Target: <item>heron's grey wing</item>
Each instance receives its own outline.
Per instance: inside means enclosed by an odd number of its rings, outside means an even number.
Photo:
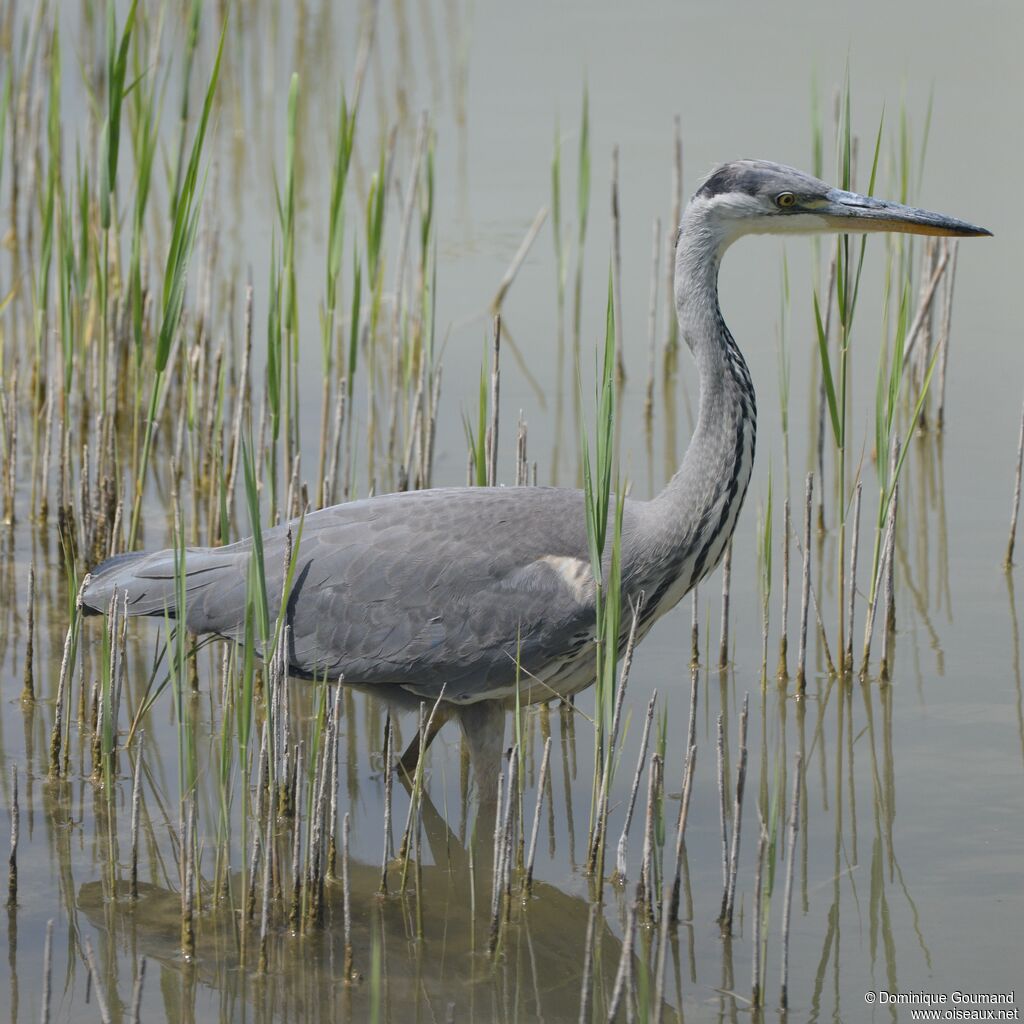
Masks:
[[[512,687],[518,674],[538,674],[561,656],[582,646],[593,635],[594,589],[588,558],[582,495],[578,492],[543,488],[514,489],[449,489],[388,496],[334,507],[309,515],[303,524],[287,618],[292,630],[291,662],[294,669],[309,675],[341,676],[351,683],[392,683],[431,695],[445,685],[447,698],[466,700]],[[264,546],[269,589],[279,595],[286,542],[279,530],[269,532]],[[199,595],[205,621],[218,627],[212,631],[237,636],[242,624],[218,623],[219,589],[215,583]]]
[[[382,496],[328,508],[263,533],[263,554],[270,615],[277,619],[289,546],[295,546],[295,574],[286,615],[291,629],[290,663],[294,672],[367,684],[394,683],[429,696],[446,684],[449,698],[470,700],[511,690],[518,677],[540,676],[584,646],[594,634],[594,586],[590,568],[582,492],[552,488],[454,488]],[[223,548],[188,550],[184,569],[187,628],[243,641],[253,547],[251,538]],[[130,614],[182,614],[176,607],[174,552],[120,556],[95,569],[83,595],[87,607],[103,611],[114,588],[128,595]],[[624,538],[631,527],[628,502]]]

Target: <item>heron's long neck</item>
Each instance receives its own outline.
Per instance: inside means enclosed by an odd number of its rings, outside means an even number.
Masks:
[[[700,417],[681,466],[661,494],[653,501],[654,521],[660,523],[659,547],[661,557],[678,563],[679,582],[676,588],[687,590],[717,565],[732,534],[750,480],[756,437],[756,404],[748,368],[724,322],[719,306],[717,285],[720,260],[728,242],[700,212],[688,208],[676,249],[675,297],[681,333],[693,352],[700,378]]]

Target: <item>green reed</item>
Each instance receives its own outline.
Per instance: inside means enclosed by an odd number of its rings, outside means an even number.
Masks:
[[[489,356],[490,347],[485,339],[484,350],[479,379],[477,410],[475,424],[464,412],[463,421],[469,455],[469,478],[467,482],[473,486],[488,486],[487,431],[490,420],[490,390],[488,385],[490,377]]]
[[[51,266],[53,258],[58,196],[62,194],[60,169],[61,165],[61,139],[62,135],[60,115],[61,59],[59,31],[55,26],[53,33],[51,49],[47,133],[49,151],[44,206],[42,220],[42,235],[36,281],[33,373],[38,373],[42,371],[43,337],[47,327],[47,315],[51,282]]]
[[[592,575],[595,582],[595,738],[591,814],[591,835],[598,829],[601,840],[596,863],[602,863],[604,824],[596,818],[605,810],[599,806],[599,791],[608,792],[614,760],[613,721],[617,694],[616,679],[622,623],[621,562],[621,537],[625,492],[613,478],[616,405],[615,316],[611,274],[609,270],[603,350],[598,358],[596,395],[597,403],[593,461],[587,431],[580,412],[579,436],[581,442],[584,491],[584,506]]]
[[[578,363],[580,349],[581,335],[584,252],[590,200],[591,177],[590,152],[589,107],[589,91],[585,84],[582,104],[578,151],[577,186],[577,230],[576,267],[573,312],[573,350]]]
[[[185,40],[185,49],[181,79],[181,92],[179,104],[179,128],[173,176],[170,183],[169,198],[169,216],[173,219],[181,188],[187,140],[187,130],[189,121],[192,74],[199,38],[203,5],[202,0],[192,0],[188,13]]]
[[[3,184],[4,157],[6,145],[7,127],[12,91],[13,64],[9,62],[6,67],[0,92],[0,188]]]
[[[133,103],[130,111],[132,144],[136,171],[134,199],[132,213],[132,231],[128,275],[128,285],[134,346],[134,391],[131,471],[138,476],[140,418],[143,407],[142,397],[146,334],[144,321],[145,289],[142,276],[142,256],[145,225],[159,134],[159,115],[158,76],[154,74],[145,75],[137,52],[134,71],[139,82],[132,91]],[[66,358],[66,391],[70,391],[71,358]],[[171,195],[177,194],[176,184]],[[185,140],[182,129],[182,146]]]
[[[270,505],[269,520],[272,525],[278,521],[279,507],[278,493],[279,479],[278,465],[280,444],[282,409],[282,390],[288,390],[283,367],[288,355],[283,341],[282,318],[282,282],[283,274],[277,254],[276,233],[272,239],[269,278],[267,292],[268,297],[266,339],[266,397],[270,423],[269,466]]]
[[[98,276],[101,328],[100,385],[100,403],[102,411],[106,412],[107,396],[107,358],[110,281],[110,241],[115,219],[113,207],[118,169],[121,127],[121,112],[126,90],[127,65],[138,0],[133,0],[127,15],[118,41],[114,0],[107,0],[107,79],[108,101],[106,114],[100,136],[100,161],[99,204],[103,251]]]
[[[367,378],[368,393],[367,432],[367,472],[371,487],[376,478],[376,463],[375,459],[377,414],[376,399],[377,377],[377,331],[382,301],[384,269],[383,248],[387,189],[388,183],[385,148],[382,142],[377,173],[372,177],[367,197],[365,216],[366,256],[370,301],[367,331],[368,343]]]
[[[817,289],[814,294],[814,310],[819,352],[837,465],[838,525],[837,601],[839,650],[844,650],[846,576],[844,559],[848,504],[847,481],[847,464],[850,390],[849,371],[850,343],[866,248],[866,236],[860,237],[859,252],[852,253],[850,235],[839,235],[836,244],[836,300],[839,325],[838,344],[838,368],[834,369],[829,350],[829,340],[823,323]],[[843,94],[839,135],[837,139],[841,189],[853,189],[853,154],[850,77],[847,71]],[[884,120],[884,112],[878,125],[867,193],[873,193],[878,165]]]
[[[318,472],[317,504],[321,506],[325,504],[324,479],[327,462],[327,446],[332,367],[334,362],[334,335],[344,238],[345,214],[344,197],[354,142],[356,111],[349,111],[343,89],[340,101],[339,121],[332,169],[328,217],[328,233],[326,255],[324,304],[321,310],[321,332],[323,384],[321,416],[321,435]],[[344,365],[339,340],[338,365]]]
[[[166,260],[162,293],[160,328],[154,355],[153,378],[146,418],[142,451],[135,483],[135,491],[128,540],[129,549],[135,545],[139,523],[145,481],[156,424],[157,407],[162,394],[173,341],[177,331],[184,303],[189,264],[196,238],[202,206],[203,183],[199,180],[200,162],[219,74],[227,26],[226,21],[221,30],[219,42],[187,168],[173,209],[171,237]],[[104,237],[110,234],[106,223]]]
[[[298,415],[298,355],[299,335],[296,258],[296,170],[297,110],[299,98],[299,74],[293,71],[288,96],[285,162],[285,180],[284,197],[277,196],[278,216],[281,233],[281,266],[278,284],[280,291],[279,303],[280,327],[284,338],[281,344],[283,375],[279,387],[283,389],[284,401],[284,480],[289,488],[292,477],[292,458],[300,443]],[[292,508],[286,508],[284,512],[286,519],[293,514]]]

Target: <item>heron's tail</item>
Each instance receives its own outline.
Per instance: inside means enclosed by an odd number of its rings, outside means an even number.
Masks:
[[[168,613],[174,618],[176,607],[174,552],[170,550],[154,553],[138,552],[119,554],[108,559],[92,570],[83,581],[82,604],[86,615],[106,612],[116,591],[120,601],[126,597],[128,615],[151,615]]]
[[[85,579],[82,589],[82,605],[87,614],[106,612],[116,591],[119,603],[125,599],[128,614],[179,617],[175,550],[167,549],[150,553],[140,552],[117,555],[101,563]],[[227,548],[191,548],[186,550],[183,570],[185,595],[188,606],[188,628],[195,632],[208,632],[223,628],[218,611],[230,611],[239,600],[234,590],[241,588],[241,607],[244,611],[245,573],[235,573],[235,561]],[[215,595],[210,593],[211,588],[220,591]]]

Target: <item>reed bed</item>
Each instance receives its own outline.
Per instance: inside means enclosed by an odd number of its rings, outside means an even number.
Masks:
[[[118,930],[158,909],[175,933],[153,956],[179,965],[184,1002],[196,999],[195,982],[238,972],[241,998],[282,1016],[320,995],[322,1014],[379,1020],[404,989],[437,944],[438,892],[470,913],[459,940],[473,955],[468,977],[478,985],[541,1004],[540,931],[561,925],[572,956],[554,963],[573,988],[569,1018],[655,1020],[683,1010],[695,915],[687,839],[713,858],[719,841],[692,826],[697,791],[718,772],[723,999],[739,1000],[730,957],[741,944],[751,963],[750,1005],[768,1006],[768,962],[778,958],[783,1011],[805,979],[790,978],[791,917],[807,913],[807,773],[806,696],[821,706],[811,745],[823,746],[825,708],[848,724],[856,691],[866,704],[872,756],[891,766],[891,708],[875,684],[892,679],[904,467],[912,433],[943,427],[945,362],[949,345],[956,248],[887,249],[887,305],[875,400],[874,465],[853,460],[850,357],[865,248],[846,238],[827,256],[830,283],[812,301],[820,431],[800,507],[792,514],[787,417],[782,528],[772,525],[772,485],[757,534],[762,605],[760,671],[740,663],[730,598],[732,547],[724,558],[717,655],[700,649],[697,595],[693,594],[689,718],[684,735],[674,697],[652,692],[642,721],[628,686],[646,596],[623,593],[620,560],[627,477],[615,433],[638,315],[623,306],[622,212],[630,210],[615,148],[611,156],[611,251],[592,401],[583,327],[591,182],[590,97],[584,87],[579,128],[575,223],[567,223],[561,195],[561,139],[556,131],[551,203],[560,345],[564,346],[568,265],[574,268],[570,330],[578,457],[597,600],[594,696],[561,703],[557,742],[548,705],[513,710],[513,741],[493,772],[467,770],[459,834],[448,827],[431,794],[449,792],[429,754],[396,774],[404,721],[422,754],[447,716],[440,698],[412,716],[351,695],[341,679],[288,680],[288,608],[307,511],[377,491],[429,487],[435,478],[443,346],[436,321],[439,272],[434,126],[429,114],[371,128],[363,79],[373,69],[376,12],[362,23],[357,58],[332,121],[323,272],[316,330],[301,300],[302,201],[311,128],[302,111],[309,77],[299,66],[282,101],[284,151],[277,163],[271,243],[246,280],[221,261],[224,220],[208,195],[220,169],[209,150],[219,119],[228,117],[244,13],[190,6],[176,50],[166,52],[163,17],[137,4],[107,6],[90,152],[74,154],[62,121],[62,77],[76,73],[45,4],[24,25],[0,90],[0,175],[8,174],[10,263],[30,285],[0,297],[0,482],[6,531],[29,530],[39,551],[24,577],[18,638],[25,734],[45,736],[42,807],[54,826],[89,817],[100,871],[76,892],[74,856],[54,829],[69,977],[78,972],[100,1019],[140,1019],[155,986],[144,987],[147,959],[130,956],[131,978],[118,976]],[[129,625],[126,595],[115,595],[101,624],[83,623],[80,582],[95,562],[142,545],[171,544],[180,607],[186,606],[185,549],[253,534],[243,641],[233,646],[190,637],[179,617],[146,632]],[[537,483],[538,467],[527,460],[525,420],[503,429],[502,357],[512,345],[501,315],[550,212],[541,206],[493,294],[474,414],[464,413],[469,483],[498,487],[509,463],[517,486]],[[644,355],[646,419],[653,417],[659,368],[664,394],[676,386],[678,341],[671,286],[682,193],[682,123],[675,119],[669,209],[653,225]],[[841,186],[856,185],[851,87],[845,83],[834,128]],[[19,773],[13,765],[8,793],[11,833],[7,906],[16,935],[18,913]],[[893,862],[890,779],[873,763],[877,854]],[[568,844],[585,896],[561,893],[545,871],[558,843]],[[572,789],[592,752],[584,854],[578,863]],[[789,680],[791,549],[802,562],[797,659]],[[282,567],[265,564],[262,530],[289,520],[292,532]],[[839,725],[836,788],[853,760],[853,734]],[[367,798],[382,807],[372,853],[360,830]],[[813,495],[832,550],[830,585],[814,532]],[[51,1012],[52,921],[47,930],[42,1020]],[[877,124],[867,190],[883,170],[884,122]],[[314,335],[322,380],[304,380],[302,351]],[[100,958],[77,924],[85,913],[108,938]],[[902,145],[894,169],[907,190],[920,174]],[[852,640],[859,600],[866,625],[858,677]],[[773,559],[782,559],[780,614],[772,624]],[[1020,453],[1006,565],[1011,565],[1020,488]],[[782,407],[789,404],[789,357],[780,345]],[[860,551],[862,497],[868,506],[870,559]],[[177,122],[171,120],[165,81],[181,86]],[[870,656],[877,617],[883,637],[877,675]],[[757,683],[738,711],[729,687]],[[836,855],[852,822],[836,811]],[[770,680],[767,647],[774,628],[780,653]],[[870,898],[884,930],[885,885]],[[668,303],[659,361],[659,303]],[[282,589],[270,594],[267,579],[280,567]],[[303,437],[312,407],[320,436]],[[613,872],[605,847],[618,831]],[[740,845],[757,814],[756,842]],[[360,758],[375,766],[361,782]],[[392,830],[405,817],[397,852]]]

